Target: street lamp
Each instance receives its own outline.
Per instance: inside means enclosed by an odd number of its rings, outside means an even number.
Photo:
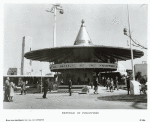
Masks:
[[[128,16],[128,24],[129,30],[128,30],[125,28],[123,29],[124,35],[128,36],[130,39],[130,44],[131,54],[131,58],[132,70],[133,80],[135,80],[134,68],[133,59],[133,54],[132,45],[135,46],[140,47],[143,49],[148,49],[144,46],[143,46],[140,44],[134,41],[131,36],[130,27],[129,13],[128,5],[127,4]],[[135,45],[132,44],[132,42],[135,44]]]
[[[56,10],[59,10],[59,13],[62,14],[64,13],[64,9],[63,11],[62,6],[59,5],[61,4],[54,4],[52,8],[50,9],[52,10],[45,10],[48,12],[54,13],[54,23],[53,36],[53,47],[57,46],[56,45]]]
[[[41,74],[41,94],[42,92],[42,69],[40,70]]]
[[[128,36],[130,38],[130,42],[131,56],[131,60],[132,70],[133,80],[135,80],[134,68],[133,59],[133,55],[132,44],[131,39],[132,41],[130,30],[129,28],[129,33],[127,33],[127,29],[125,27],[124,29],[123,32],[124,30],[124,35]]]
[[[131,37],[130,26],[129,13],[128,5],[127,4],[128,16],[128,21],[129,33],[126,28],[124,28],[123,32],[124,30],[124,35],[128,36],[130,38],[130,42],[131,56],[131,60],[132,70],[133,80],[135,80],[134,68],[133,59],[133,55],[132,44],[131,40],[133,39]],[[127,32],[128,32],[128,33],[127,34]]]

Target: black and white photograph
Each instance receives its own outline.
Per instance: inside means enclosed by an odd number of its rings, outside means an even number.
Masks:
[[[24,110],[30,117],[25,116],[6,117],[5,117],[4,121],[49,121],[52,119],[45,119],[44,116],[38,116],[43,111],[55,113],[59,110],[58,116],[59,114],[64,117],[75,115],[77,118],[77,114],[89,116],[91,122],[94,116],[99,119],[106,117],[104,120],[121,121],[131,121],[127,116],[126,112],[131,116],[137,116],[133,121],[148,121],[148,116],[144,115],[148,109],[148,35],[148,3],[145,2],[141,3],[111,4],[89,3],[58,3],[54,2],[49,3],[45,2],[41,3],[32,2],[26,3],[17,2],[13,3],[3,3],[3,41],[2,45],[3,49],[3,66],[1,82],[3,87],[2,98],[2,107],[3,111],[17,112],[18,116]],[[125,111],[121,116],[125,118],[124,120],[117,119],[118,114],[114,114],[114,112],[119,113],[119,111]],[[32,117],[31,116],[34,112],[38,112],[37,116]],[[139,114],[132,115],[132,110]],[[108,110],[109,115],[106,114]]]

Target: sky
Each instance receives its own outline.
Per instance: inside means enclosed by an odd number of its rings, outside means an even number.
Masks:
[[[129,42],[129,38],[123,34],[123,28],[128,28],[127,8],[127,4],[61,4],[64,10],[64,14],[60,14],[57,10],[57,17],[56,24],[57,22],[56,33],[56,46],[64,46],[64,45],[68,46],[73,45],[80,28],[82,19],[84,19],[85,23],[86,29],[92,41],[96,45],[100,45],[131,48],[127,44],[127,39]],[[53,4],[23,4],[16,3],[12,4],[4,4],[4,25],[3,54],[3,73],[6,74],[9,68],[14,68],[12,67],[21,68],[21,61],[22,39],[24,36],[28,36],[32,37],[32,50],[39,49],[48,48],[53,47],[53,36],[54,18],[54,14],[45,11],[52,8]],[[138,41],[142,45],[147,47],[148,19],[147,5],[137,4],[129,4],[129,11],[130,27],[132,38]],[[50,72],[49,67],[49,63],[33,61],[32,66],[34,72],[40,72],[41,69],[46,73]],[[144,56],[140,58],[134,60],[134,64],[140,64],[144,61],[147,61],[147,50],[143,49],[139,47],[133,47],[133,49],[137,49],[144,52]],[[131,60],[127,61],[120,62],[124,65],[126,69],[131,69]]]

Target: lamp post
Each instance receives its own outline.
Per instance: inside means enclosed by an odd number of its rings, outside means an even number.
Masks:
[[[42,92],[42,69],[40,70],[41,74],[41,94]]]
[[[125,27],[123,31],[124,31],[124,35],[128,36],[130,38],[130,42],[131,56],[131,62],[132,70],[133,80],[135,80],[134,68],[133,57],[132,43],[131,41],[132,41],[130,29],[130,24],[129,15],[129,11],[128,6],[127,4],[128,16],[128,21],[129,33],[127,35],[127,29]]]
[[[52,10],[45,10],[48,12],[54,13],[54,22],[53,35],[53,47],[57,46],[56,45],[56,15],[57,11],[55,10],[59,10],[60,15],[61,14],[65,13],[64,12],[62,8],[63,7],[59,5],[61,4],[54,4],[52,8],[50,9]]]

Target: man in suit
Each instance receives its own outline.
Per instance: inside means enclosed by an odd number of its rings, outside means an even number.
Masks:
[[[115,86],[114,89],[114,91],[116,87],[117,90],[119,90],[118,87],[118,78],[117,75],[114,83]]]
[[[131,78],[127,77],[127,88],[128,94],[129,96],[130,86],[130,79]]]
[[[48,92],[49,82],[49,78],[45,78],[43,83],[44,91],[43,98],[46,98],[47,90]]]
[[[71,95],[72,82],[70,78],[69,83],[69,87],[68,85],[69,91],[70,97]]]
[[[5,81],[5,85],[4,83],[5,87],[4,100],[5,101],[9,102],[9,80],[10,80],[8,76]]]
[[[128,72],[127,75],[126,80],[127,86],[128,94],[129,96],[130,88],[130,81],[133,79],[132,72]]]

